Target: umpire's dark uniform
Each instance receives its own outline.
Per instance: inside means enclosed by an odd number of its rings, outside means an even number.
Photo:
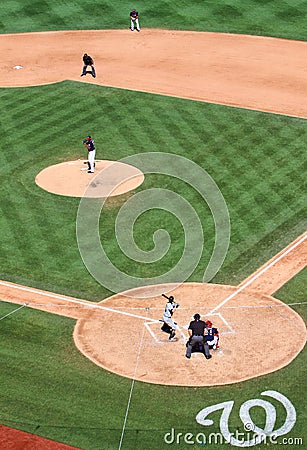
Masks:
[[[187,344],[186,355],[187,359],[191,357],[192,349],[197,343],[201,343],[204,347],[204,351],[206,359],[210,359],[211,357],[208,344],[205,340],[204,332],[207,327],[206,323],[200,319],[200,314],[194,314],[194,320],[190,322],[188,329],[190,338]]]
[[[87,71],[87,67],[90,66],[91,68],[91,74],[95,79],[96,75],[94,64],[94,62],[91,56],[85,53],[83,56],[82,61],[83,59],[83,68],[82,72],[81,77],[86,75]]]

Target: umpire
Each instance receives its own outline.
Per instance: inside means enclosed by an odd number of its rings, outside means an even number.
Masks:
[[[206,359],[210,359],[211,357],[208,344],[205,340],[205,336],[204,332],[207,327],[206,323],[200,319],[200,315],[198,313],[193,316],[194,320],[189,323],[188,332],[190,337],[186,348],[186,358],[190,359],[193,347],[197,344],[202,344],[204,348],[204,352]]]

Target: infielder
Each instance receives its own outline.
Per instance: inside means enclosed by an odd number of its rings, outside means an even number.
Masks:
[[[87,147],[88,153],[88,173],[94,173],[95,163],[95,159],[96,149],[94,144],[94,140],[91,136],[87,136],[87,137],[83,139],[83,144]]]
[[[135,25],[137,30],[139,33],[140,31],[140,29],[138,17],[139,17],[138,13],[134,8],[130,13],[130,27],[131,31],[134,31]]]
[[[81,77],[84,76],[86,76],[87,71],[87,67],[90,66],[91,70],[91,74],[95,79],[96,75],[93,58],[89,55],[86,52],[83,56],[82,61],[83,59],[83,71],[82,69]]]
[[[164,329],[163,331],[167,332],[170,334],[169,339],[170,340],[175,337],[176,332],[177,328],[177,323],[172,320],[172,317],[174,313],[174,310],[180,306],[179,303],[174,302],[174,298],[175,297],[171,296],[168,297],[164,294],[161,295],[169,300],[168,301],[165,306],[165,310],[163,315],[162,320],[164,323]],[[166,323],[166,328],[165,326]]]

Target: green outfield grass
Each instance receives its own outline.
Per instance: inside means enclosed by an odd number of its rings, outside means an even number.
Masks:
[[[75,225],[79,199],[58,196],[43,191],[33,182],[37,173],[48,165],[85,156],[82,138],[87,134],[93,134],[98,149],[97,158],[118,159],[140,152],[168,152],[187,157],[205,169],[217,183],[227,203],[231,221],[231,242],[226,261],[212,282],[237,284],[303,232],[306,228],[304,165],[306,161],[307,124],[306,120],[142,93],[138,93],[67,81],[49,86],[0,90],[0,129],[1,135],[0,168],[1,181],[0,188],[0,278],[22,284],[95,301],[101,300],[111,293],[92,278],[84,266],[77,248]],[[85,450],[118,450],[132,381],[98,368],[78,352],[72,339],[74,320],[24,308],[3,319],[18,306],[0,302],[0,423],[70,444]],[[255,34],[305,40],[307,2],[302,0],[264,1],[260,0],[184,1],[129,2],[67,1],[2,0],[0,7],[0,33],[73,29],[116,29],[129,27],[129,9],[138,8],[142,27]],[[195,415],[206,406],[235,399],[229,427],[243,431],[238,409],[244,401],[260,397],[261,392],[268,389],[279,391],[291,400],[297,410],[297,422],[289,436],[307,439],[305,428],[306,418],[306,348],[291,364],[277,372],[238,384],[212,388],[181,388],[135,383],[121,449],[199,448],[191,445],[166,445],[163,436],[173,428],[178,432],[195,434],[206,430],[195,422]],[[180,256],[183,246],[183,234],[179,223],[167,212],[151,211],[135,223],[135,241],[145,250],[152,249],[152,234],[161,224],[166,227],[175,244],[159,264],[145,267],[129,261],[129,272],[138,276],[157,274]],[[214,244],[214,224],[209,210],[193,189],[181,182],[160,176],[148,176],[138,191],[157,186],[174,189],[188,200],[199,214],[206,233],[206,247],[190,281],[200,281]],[[106,204],[107,214],[101,230],[101,237],[112,260],[121,268],[127,268],[127,259],[120,251],[114,235],[114,220],[127,195]],[[288,304],[306,320],[305,296],[306,276],[306,270],[290,280],[275,296]],[[277,413],[276,429],[285,421],[285,411],[275,402]],[[264,411],[255,410],[251,416],[259,426],[264,426]],[[218,432],[220,412],[211,415],[215,422],[208,432]],[[252,449],[277,448],[281,446],[263,444]],[[302,445],[282,445],[283,449],[303,448]],[[209,369],[200,376],[214,376]],[[230,445],[221,445],[215,448],[230,449]],[[89,98],[92,110],[89,115]]]
[[[107,0],[100,1],[92,0],[74,0],[70,1],[60,0],[56,2],[49,0],[2,0],[0,8],[0,33],[6,33],[54,30],[79,29],[112,29],[129,28],[129,12],[134,7],[139,11],[141,27],[150,28],[181,29],[203,31],[213,31],[257,35],[263,35],[305,40],[307,35],[305,19],[307,12],[307,0],[283,0],[279,1],[249,0],[222,0],[218,2],[211,0],[181,0],[174,2],[159,0],[146,0],[133,2],[125,0],[118,2]]]

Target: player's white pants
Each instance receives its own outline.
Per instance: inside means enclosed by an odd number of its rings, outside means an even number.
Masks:
[[[140,31],[139,20],[137,19],[133,20],[131,20],[131,29],[133,32],[135,25],[137,29],[139,31]]]
[[[94,166],[96,150],[92,150],[88,152],[88,156],[89,170],[92,172],[94,172]]]
[[[174,330],[178,329],[177,328],[177,324],[173,321],[172,320],[172,319],[168,317],[167,318],[164,314],[162,318],[164,322],[168,325]]]

